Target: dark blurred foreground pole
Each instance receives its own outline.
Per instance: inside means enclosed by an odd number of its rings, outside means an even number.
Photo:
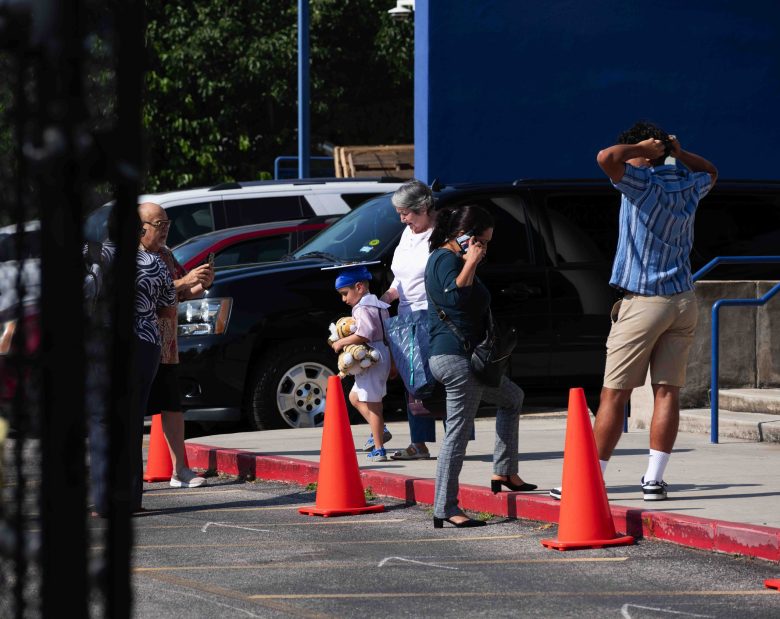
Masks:
[[[141,445],[128,445],[131,417],[138,413],[138,405],[133,398],[133,367],[134,345],[133,326],[136,256],[139,241],[137,207],[141,173],[141,99],[144,64],[144,27],[143,2],[139,0],[115,0],[111,5],[115,14],[117,61],[117,99],[118,121],[114,138],[115,160],[112,172],[116,188],[116,206],[110,234],[117,244],[117,254],[110,278],[112,298],[113,337],[111,363],[112,388],[108,405],[110,442],[109,503],[107,598],[107,616],[114,618],[130,618],[132,597],[130,573],[132,534],[130,515],[131,462],[129,449],[140,449]]]
[[[310,126],[309,107],[310,99],[309,66],[309,0],[298,0],[298,19],[297,23],[298,37],[298,164],[299,162],[298,173],[299,178],[308,178],[310,172],[309,168],[310,146]]]
[[[83,179],[80,174],[77,152],[78,126],[83,119],[82,58],[82,1],[73,0],[67,4],[56,0],[37,0],[33,5],[32,47],[35,51],[36,106],[33,115],[33,134],[25,145],[24,153],[37,187],[41,219],[41,359],[42,363],[41,490],[40,520],[41,524],[42,613],[44,617],[61,617],[66,604],[69,616],[87,617],[85,419],[84,396],[85,369],[81,245],[82,195]]]

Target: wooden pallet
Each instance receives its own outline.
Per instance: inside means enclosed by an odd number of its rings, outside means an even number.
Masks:
[[[406,179],[414,177],[414,145],[382,145],[380,146],[340,146],[334,147],[334,164],[337,177],[350,178],[389,176]]]

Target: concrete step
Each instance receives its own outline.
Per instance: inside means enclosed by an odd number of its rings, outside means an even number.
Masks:
[[[729,411],[751,413],[756,413],[780,415],[780,389],[776,388],[758,389],[719,389],[719,407]]]
[[[726,410],[721,408],[718,414],[718,431],[719,441],[727,437],[759,442],[765,442],[780,443],[780,415]],[[679,428],[680,432],[702,433],[709,434],[711,425],[711,410],[707,409],[685,409],[681,411]]]

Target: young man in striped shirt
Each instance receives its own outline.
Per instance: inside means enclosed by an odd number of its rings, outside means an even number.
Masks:
[[[610,284],[622,291],[623,297],[612,310],[613,323],[607,342],[607,357],[603,387],[594,430],[603,472],[622,433],[624,410],[633,389],[644,384],[649,366],[654,397],[654,408],[650,431],[650,453],[648,467],[641,481],[645,500],[666,500],[666,484],[663,480],[664,472],[677,435],[679,419],[679,392],[685,381],[686,365],[697,322],[697,306],[692,284],[689,257],[692,246],[694,216],[700,200],[709,192],[717,179],[717,168],[706,159],[682,149],[676,137],[649,123],[639,122],[620,136],[617,144],[599,152],[596,161],[622,195],[618,243]],[[686,167],[663,164],[669,155]]]

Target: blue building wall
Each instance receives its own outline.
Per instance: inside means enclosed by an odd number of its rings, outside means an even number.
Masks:
[[[438,177],[444,182],[509,180],[520,178],[594,177],[601,175],[594,158],[598,150],[613,143],[618,133],[638,119],[650,119],[678,136],[683,147],[713,160],[723,178],[780,178],[780,126],[780,2],[767,0],[655,0],[651,2],[604,0],[416,0],[415,21],[415,175],[429,182]]]

